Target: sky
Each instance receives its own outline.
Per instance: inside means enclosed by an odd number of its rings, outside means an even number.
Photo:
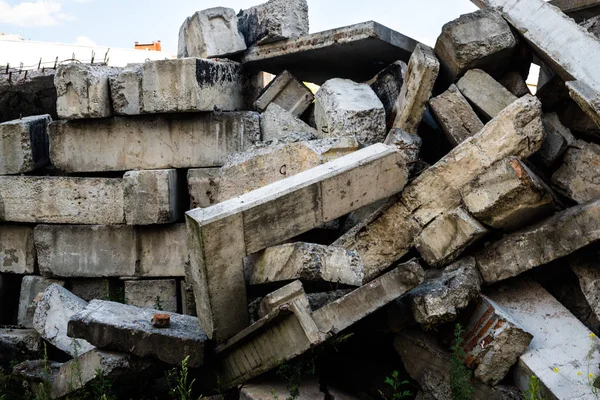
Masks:
[[[47,0],[0,0],[0,33],[21,35],[25,39],[29,40],[131,48],[136,41],[142,43],[160,40],[164,51],[176,54],[179,28],[185,19],[196,11],[217,6],[229,7],[237,11],[258,4],[261,0]],[[373,20],[433,47],[443,24],[456,18],[460,15],[478,9],[468,0],[308,0],[309,6],[310,32],[313,33],[366,21]]]

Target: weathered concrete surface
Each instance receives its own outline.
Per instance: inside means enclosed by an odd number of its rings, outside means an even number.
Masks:
[[[571,400],[578,399],[595,399],[588,385],[588,372],[597,376],[600,359],[598,352],[592,352],[589,362],[589,372],[587,359],[591,346],[591,342],[590,331],[561,304],[536,282],[524,281],[498,287],[487,295],[498,304],[525,330],[533,334],[534,338],[526,352],[520,357],[514,372],[514,380],[517,387],[524,391],[528,388],[530,375],[535,375],[539,378],[541,386],[541,394],[542,398]],[[558,373],[554,372],[553,368],[558,368]],[[582,372],[581,377],[576,373]]]
[[[332,302],[337,300],[346,295],[352,292],[355,289],[342,289],[338,290],[335,290],[324,292],[309,293],[307,296],[311,310],[315,311],[323,307]]]
[[[479,68],[492,73],[501,73],[508,68],[517,42],[509,26],[499,13],[493,10],[481,10],[471,13],[462,15],[457,19],[446,24],[442,28],[442,32],[435,45],[435,51],[442,64],[444,73],[451,81],[455,81],[469,69]]]
[[[452,145],[456,146],[468,138],[473,136],[483,129],[483,124],[468,102],[460,92],[456,86],[452,84],[447,91],[430,100],[429,104],[432,112],[446,136]]]
[[[57,111],[59,118],[64,119],[103,118],[112,116],[113,112],[111,101],[109,77],[118,75],[120,69],[101,65],[93,65],[74,62],[67,64],[62,64],[58,66],[54,80],[57,93]]]
[[[123,178],[124,194],[124,207],[125,217],[128,225],[141,225],[166,224],[178,221],[183,215],[181,192],[178,172],[174,169],[131,171],[125,173]]]
[[[354,25],[312,34],[264,45],[251,47],[242,58],[242,62],[245,66],[275,74],[279,74],[286,69],[303,82],[311,82],[320,85],[332,78],[343,78],[361,82],[367,81],[380,71],[382,65],[388,65],[399,60],[407,62],[418,42],[412,39],[375,22],[370,21]]]
[[[125,304],[138,307],[158,310],[162,310],[173,313],[177,312],[177,287],[176,280],[172,279],[165,279],[163,280],[126,280],[124,283],[124,288]]]
[[[33,171],[47,164],[49,160],[49,142],[47,132],[47,126],[52,120],[50,115],[41,115],[0,123],[0,166],[0,175],[6,175],[19,174]]]
[[[531,93],[529,89],[525,80],[518,71],[512,70],[503,75],[497,81],[515,96],[518,98]]]
[[[583,82],[579,81],[570,81],[565,83],[570,96],[584,113],[597,125],[600,125],[600,95],[597,90],[594,89]]]
[[[108,279],[96,278],[88,279],[68,279],[67,288],[75,295],[88,302],[94,299],[107,300],[119,297],[119,292],[122,288],[116,281]]]
[[[220,57],[226,58],[246,50],[247,47],[243,36],[238,29],[238,19],[234,9],[222,7],[216,7],[196,12],[193,16],[187,18],[180,29],[177,58],[183,58],[187,57],[210,58]]]
[[[303,121],[275,103],[271,103],[261,115],[260,121],[261,125],[262,140],[266,142],[277,140],[284,138],[289,134],[301,133],[309,135],[313,138],[317,138],[317,131]]]
[[[36,252],[33,239],[33,227],[14,225],[0,225],[0,272],[4,273],[23,274],[32,274],[35,272]]]
[[[403,153],[405,157],[405,161],[408,166],[411,176],[414,174],[417,168],[422,145],[422,139],[417,133],[409,133],[403,130],[396,128],[392,128],[389,132],[385,143],[397,147],[399,151]]]
[[[71,317],[68,326],[69,335],[73,337],[84,338],[99,348],[128,352],[141,357],[149,356],[157,358],[169,364],[180,365],[185,356],[189,356],[189,367],[194,368],[202,365],[205,357],[207,337],[198,325],[197,318],[166,312],[161,313],[170,314],[170,328],[154,328],[151,321],[157,310],[126,305],[119,303],[97,300],[92,300],[87,307]]]
[[[254,258],[247,268],[248,280],[250,284],[254,285],[266,283],[299,279],[303,281],[319,281],[358,286],[363,283],[363,264],[357,254],[340,247],[326,246],[311,243],[297,242],[268,248]]]
[[[296,304],[305,308],[308,313],[312,312],[308,299],[304,290],[302,284],[299,280],[297,280],[265,296],[260,302],[258,309],[258,314],[259,318],[263,318],[277,309],[282,307],[296,300]]]
[[[500,306],[490,299],[482,295],[478,301],[477,306],[470,316],[465,328],[466,332],[464,347],[467,357],[465,362],[468,367],[474,369],[474,376],[487,385],[495,386],[504,378],[512,367],[526,350],[534,336],[526,331],[503,310]]]
[[[561,166],[552,176],[552,182],[558,189],[562,193],[572,200],[580,204],[600,198],[600,145],[579,140],[568,148],[564,156]]]
[[[570,257],[569,256],[568,263],[571,269],[576,275],[579,282],[579,286],[584,296],[586,301],[595,317],[600,319],[600,304],[599,300],[600,296],[598,289],[600,286],[600,272],[598,269],[598,259],[593,250],[586,254],[577,254]]]
[[[426,226],[420,234],[415,240],[415,246],[423,258],[430,266],[439,267],[446,265],[453,261],[465,250],[488,233],[487,229],[476,219],[471,215],[462,206],[439,216]]]
[[[384,106],[386,114],[386,123],[389,130],[391,128],[396,116],[394,107],[401,92],[408,67],[405,62],[398,60],[391,64],[376,75],[369,81],[367,82],[373,90]]]
[[[510,157],[496,163],[464,189],[463,202],[470,213],[476,218],[488,226],[498,229],[512,230],[525,226],[531,222],[549,215],[558,209],[551,191],[543,181],[538,177],[518,158]]]
[[[115,115],[136,115],[140,113],[141,105],[140,101],[142,70],[142,64],[127,64],[117,75],[111,76],[109,80],[113,110]]]
[[[546,132],[546,138],[541,148],[537,154],[544,166],[551,167],[560,161],[567,148],[574,144],[576,140],[569,129],[564,126],[556,113],[548,113],[543,115],[542,119],[545,132]]]
[[[32,329],[22,329],[0,328],[0,365],[7,365],[11,362],[28,359],[36,358],[42,356],[43,346],[43,342],[37,332]]]
[[[192,168],[222,166],[229,155],[248,149],[254,141],[260,140],[260,122],[258,113],[244,112],[242,113],[222,113],[142,116],[126,118],[121,117],[92,121],[59,121],[51,124],[49,128],[51,147],[51,158],[53,165],[65,172],[121,171],[139,169]]]
[[[53,284],[57,284],[64,287],[64,281],[50,279],[38,276],[26,276],[22,279],[20,292],[18,312],[18,325],[24,328],[33,328],[33,318],[35,311],[36,304],[34,304],[34,300],[39,294],[44,292],[49,285]]]
[[[279,106],[297,117],[298,117],[311,105],[314,100],[314,96],[310,89],[289,72],[286,70],[274,78],[261,92],[254,105],[259,111],[265,111],[270,104],[275,104]]]
[[[51,284],[44,292],[43,296],[39,301],[34,315],[33,326],[40,336],[53,345],[72,356],[81,355],[93,349],[95,347],[85,340],[77,339],[72,339],[67,336],[67,327],[70,317],[83,310],[88,304],[88,303],[72,294],[61,286],[56,284]]]
[[[187,178],[188,191],[190,195],[190,208],[205,208],[215,204],[218,202],[217,197],[218,196],[220,168],[203,168],[199,169],[188,169]]]
[[[243,257],[284,241],[364,206],[390,196],[401,190],[406,183],[408,172],[399,153],[394,148],[381,144],[377,144],[335,160],[206,209],[197,209],[187,213],[191,264],[185,276],[194,287],[200,324],[210,338],[216,337],[218,342],[230,337],[246,326],[248,321],[245,280],[242,262]]]
[[[307,0],[270,0],[265,3],[241,11],[238,15],[238,23],[239,29],[245,39],[247,47],[257,44],[264,44],[279,41],[290,38],[306,35],[309,30],[308,5]]]
[[[121,224],[125,222],[123,207],[123,188],[121,179],[103,178],[57,177],[13,176],[0,176],[0,203],[4,205],[0,211],[0,221],[39,223],[90,224]]]
[[[138,250],[139,268],[136,268],[136,275],[143,277],[181,277],[185,276],[185,265],[188,261],[187,230],[184,223],[163,226],[138,228],[137,235],[140,246]]]
[[[512,234],[507,235],[501,239],[489,245],[475,255],[478,267],[485,282],[489,284],[503,280],[520,274],[535,267],[540,266],[567,255],[600,239],[600,230],[597,225],[600,220],[600,199],[596,201],[565,210],[537,224]]]
[[[446,268],[443,272],[426,281],[409,293],[410,304],[415,320],[428,330],[438,325],[453,321],[457,318],[459,312],[465,309],[471,301],[478,297],[480,288],[480,280],[474,259],[466,258],[455,263]]]
[[[401,91],[395,103],[394,108],[395,119],[392,127],[404,130],[409,133],[416,134],[424,114],[440,69],[440,64],[435,55],[432,48],[422,44],[418,44],[415,49],[410,58],[407,71]]]
[[[11,121],[22,117],[29,116],[48,114],[54,119],[58,118],[56,107],[57,93],[54,83],[55,69],[21,71],[9,69],[9,74],[0,74],[0,122]]]
[[[474,108],[488,118],[495,118],[500,112],[517,99],[516,97],[484,71],[477,69],[470,70],[457,82],[457,86],[466,99],[473,104]]]
[[[354,136],[360,144],[368,145],[384,141],[386,132],[386,117],[383,105],[369,85],[356,83],[350,80],[334,78],[324,83],[316,94],[315,107],[315,117],[319,137],[326,138],[348,136]]]

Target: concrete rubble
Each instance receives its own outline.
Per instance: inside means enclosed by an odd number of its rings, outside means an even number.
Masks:
[[[49,115],[43,115],[39,116],[33,116],[22,119],[0,123],[0,154],[2,154],[0,161],[0,175],[11,175],[24,173],[33,171],[46,165],[49,160],[49,143],[47,131],[47,126],[52,120]]]
[[[284,71],[273,79],[263,90],[254,104],[259,111],[265,111],[271,103],[279,106],[297,117],[301,115],[314,101],[314,96],[308,87],[301,82],[288,71]]]

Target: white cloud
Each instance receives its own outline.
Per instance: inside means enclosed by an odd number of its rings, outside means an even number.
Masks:
[[[85,36],[77,36],[75,43],[77,45],[84,46],[88,46],[92,47],[97,46],[97,44],[89,38]]]
[[[72,19],[62,11],[62,7],[60,3],[56,1],[50,1],[40,0],[33,2],[22,2],[13,6],[4,1],[0,1],[0,24],[6,24],[23,27],[42,26],[54,26],[59,24],[64,21]]]

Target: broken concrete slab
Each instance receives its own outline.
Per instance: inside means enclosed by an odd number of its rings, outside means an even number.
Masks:
[[[600,272],[597,267],[598,263],[597,257],[594,257],[594,252],[589,252],[591,253],[581,255],[579,254],[572,256],[568,259],[568,264],[577,277],[581,290],[589,307],[596,318],[600,318],[600,306],[598,289],[600,282]]]
[[[172,115],[142,116],[126,118],[121,117],[91,121],[59,121],[51,124],[49,128],[51,147],[51,158],[53,165],[65,172],[80,172],[142,170],[170,168],[193,168],[222,166],[229,155],[248,149],[254,141],[260,140],[260,123],[259,114],[252,112],[215,113]]]
[[[10,362],[14,362],[18,360],[22,360],[36,358],[41,356],[44,348],[42,339],[36,331],[32,329],[22,329],[0,328],[0,365],[8,364]]]
[[[435,55],[432,48],[422,44],[418,44],[415,48],[410,58],[407,71],[401,91],[394,105],[394,109],[395,119],[392,127],[404,130],[409,133],[416,134],[424,114],[435,83],[439,72],[440,64]]]
[[[197,209],[187,213],[191,263],[186,275],[194,287],[198,313],[201,325],[209,337],[221,342],[245,327],[248,321],[245,280],[242,262],[243,257],[284,241],[364,206],[388,197],[401,190],[406,183],[408,173],[398,150],[379,143],[335,160],[206,209]]]
[[[203,168],[199,169],[188,169],[187,176],[188,192],[190,195],[190,208],[205,208],[217,203],[217,199],[219,187],[219,182],[220,168]]]
[[[356,253],[340,247],[326,246],[310,243],[296,242],[268,248],[254,257],[247,267],[248,284],[254,285],[299,279],[303,281],[329,282],[335,284],[342,284],[356,286],[362,286],[364,273],[362,262]]]
[[[178,221],[184,215],[181,206],[184,200],[180,198],[181,190],[181,183],[178,177],[178,172],[174,169],[131,171],[126,172],[123,178],[124,196],[124,207],[125,217],[128,225],[141,225],[166,224]]]
[[[334,78],[324,83],[316,94],[315,107],[315,115],[318,135],[322,138],[353,136],[363,145],[368,145],[384,141],[386,132],[386,117],[383,105],[369,85],[357,83],[347,79]]]
[[[488,230],[476,219],[462,207],[458,207],[437,217],[426,226],[415,240],[415,246],[423,258],[430,266],[439,267],[446,265],[455,260],[461,253],[488,233]]]
[[[535,267],[540,266],[567,255],[600,239],[600,231],[597,226],[600,216],[600,199],[596,201],[570,208],[523,230],[505,236],[475,254],[479,270],[485,282],[489,284],[503,280],[520,274]]]
[[[338,290],[335,290],[323,292],[309,293],[307,295],[310,307],[314,311],[315,311],[336,300],[337,300],[353,291],[353,289],[342,289]]]
[[[53,345],[72,356],[81,355],[96,348],[85,340],[77,339],[72,339],[67,336],[67,327],[70,317],[83,310],[89,303],[77,297],[61,286],[56,284],[51,284],[44,292],[43,296],[39,301],[34,315],[33,326],[40,336]]]
[[[503,75],[497,81],[515,96],[518,98],[531,93],[529,89],[525,80],[518,71],[512,70]]]
[[[598,15],[598,7],[600,7],[600,2],[597,0],[551,0],[549,3],[557,7],[566,14],[573,18],[577,21]]]
[[[408,67],[405,62],[398,60],[391,64],[376,75],[369,81],[367,82],[381,101],[384,106],[386,114],[386,121],[388,129],[390,129],[396,117],[394,110],[394,106],[401,92]]]
[[[142,70],[142,64],[127,64],[117,75],[111,76],[109,80],[110,83],[111,97],[114,115],[136,115],[140,113],[140,101]]]
[[[583,82],[579,81],[570,81],[565,83],[570,96],[584,113],[597,125],[600,125],[600,95],[597,90],[594,89]]]
[[[294,116],[298,117],[304,113],[314,100],[314,96],[310,89],[289,72],[286,70],[276,76],[261,92],[254,105],[258,111],[265,111],[270,104],[275,104],[289,112]]]
[[[124,285],[124,290],[125,304],[142,308],[154,309],[160,311],[177,312],[177,284],[175,279],[164,279],[162,280],[125,280]]]
[[[309,139],[314,139],[318,136],[317,131],[306,123],[278,105],[274,103],[272,103],[267,106],[266,110],[262,113],[260,122],[261,126],[262,140],[266,142],[277,140],[285,138],[289,134],[297,134],[295,133],[305,134]]]
[[[397,147],[404,155],[406,164],[408,165],[410,174],[413,175],[417,168],[422,145],[422,138],[417,134],[409,133],[397,128],[392,128],[389,132],[385,143]]]
[[[64,281],[46,278],[38,276],[26,276],[22,279],[20,292],[18,314],[18,325],[24,328],[33,328],[33,319],[37,304],[34,304],[34,300],[39,294],[44,292],[49,285],[53,284],[57,284],[64,287]]]
[[[180,29],[177,58],[183,58],[187,57],[210,58],[220,57],[224,58],[245,51],[247,48],[244,38],[238,28],[238,19],[234,9],[222,7],[216,7],[196,12],[193,16],[187,18]]]
[[[29,116],[49,114],[54,119],[58,119],[56,108],[57,93],[54,83],[55,69],[48,69],[30,70],[24,71],[9,69],[8,73],[0,74],[0,122],[11,121],[22,117]]]
[[[456,146],[468,138],[473,136],[483,129],[483,124],[468,102],[460,92],[456,86],[452,84],[447,91],[430,100],[429,103],[431,110],[447,138],[453,146]]]
[[[551,167],[560,161],[567,148],[574,144],[576,140],[569,129],[562,124],[557,114],[553,112],[544,114],[542,118],[544,129],[546,133],[546,138],[541,148],[537,154],[543,165],[547,167]]]
[[[442,32],[435,45],[435,51],[441,62],[444,73],[450,81],[454,82],[462,76],[469,69],[478,68],[494,74],[502,74],[508,67],[517,42],[509,26],[498,11],[487,9],[462,15],[457,19],[446,24],[442,28]]]
[[[121,179],[103,178],[12,176],[0,176],[0,201],[4,206],[0,213],[0,221],[36,223],[93,224],[121,224],[125,222],[123,207],[123,188]]]
[[[92,300],[87,307],[71,317],[68,326],[69,335],[73,337],[84,338],[99,348],[127,352],[142,357],[155,357],[166,363],[178,366],[189,355],[188,366],[194,368],[202,366],[205,358],[207,337],[199,326],[197,318],[166,312],[161,312],[170,315],[170,328],[154,328],[151,321],[154,315],[160,311],[156,310],[100,300]]]
[[[16,225],[0,225],[0,272],[4,273],[21,274],[31,274],[35,273],[36,259],[36,252],[33,239],[33,227]]]
[[[0,155],[0,175],[8,175],[19,174],[33,171],[47,164],[49,160],[49,141],[47,131],[47,126],[52,120],[49,114],[37,116],[25,117],[21,119],[0,123]]]
[[[476,218],[488,226],[498,229],[511,230],[517,229],[551,214],[558,209],[551,189],[538,177],[518,158],[510,157],[500,161],[492,166],[464,189],[463,202],[470,213]]]
[[[458,88],[464,96],[474,107],[478,111],[486,117],[491,119],[496,117],[500,112],[517,99],[516,97],[484,71],[477,69],[467,71],[467,72],[457,83]]]
[[[578,140],[567,149],[560,167],[552,176],[552,181],[559,191],[570,199],[580,204],[600,198],[600,145]]]
[[[301,282],[297,280],[265,296],[260,302],[258,309],[258,314],[259,318],[263,318],[277,309],[293,301],[305,308],[308,313],[312,312],[309,302]]]
[[[241,11],[238,15],[238,26],[245,39],[246,45],[249,47],[256,44],[261,45],[308,34],[309,29],[308,4],[306,0],[270,0],[265,3]]]
[[[303,82],[310,82],[320,85],[332,78],[343,78],[361,82],[367,81],[380,71],[382,65],[388,65],[399,60],[407,62],[417,44],[414,40],[375,22],[370,21],[358,24],[327,31],[311,34],[274,43],[251,47],[241,59],[245,67],[251,68],[277,74],[287,70]]]

